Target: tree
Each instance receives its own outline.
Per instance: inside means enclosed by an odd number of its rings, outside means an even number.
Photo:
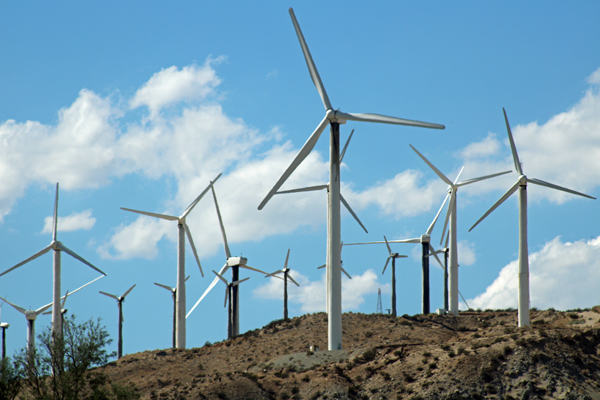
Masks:
[[[20,391],[22,384],[21,374],[16,364],[10,361],[8,357],[1,359],[0,362],[0,400],[14,400]]]

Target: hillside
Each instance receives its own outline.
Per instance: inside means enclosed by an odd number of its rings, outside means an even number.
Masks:
[[[323,313],[300,316],[287,321],[275,321],[261,329],[248,332],[238,338],[194,349],[149,351],[128,355],[102,368],[113,383],[134,384],[143,399],[439,399],[600,399],[600,308],[595,306],[594,311],[572,312],[532,311],[532,328],[517,329],[515,311],[471,312],[455,316],[421,315],[392,318],[385,315],[348,313],[343,315],[344,351],[309,353],[309,346],[316,345],[322,350],[327,349],[327,316]],[[311,362],[328,358],[330,363],[310,367]]]

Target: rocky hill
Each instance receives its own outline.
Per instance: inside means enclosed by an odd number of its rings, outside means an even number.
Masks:
[[[113,383],[134,385],[144,399],[521,399],[600,399],[600,306],[590,311],[568,312],[548,311],[533,311],[531,328],[516,328],[516,311],[465,312],[459,316],[421,315],[393,318],[385,315],[348,313],[343,315],[344,351],[327,352],[327,316],[323,313],[306,315],[286,321],[274,321],[261,329],[248,332],[237,338],[194,349],[151,351],[128,355],[102,368]],[[309,346],[318,346],[322,351],[309,352]]]

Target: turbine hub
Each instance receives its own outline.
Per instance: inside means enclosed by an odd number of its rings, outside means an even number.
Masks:
[[[51,247],[53,250],[60,251],[60,249],[58,245],[60,244],[60,242],[55,240],[54,239],[51,243]]]
[[[521,175],[519,178],[520,185],[523,186],[527,186],[527,177],[525,175]]]

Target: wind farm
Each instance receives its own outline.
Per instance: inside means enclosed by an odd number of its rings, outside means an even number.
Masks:
[[[435,12],[423,5],[387,4],[377,11],[353,4],[247,5],[228,11],[221,5],[180,5],[186,12],[163,11],[179,24],[141,19],[134,36],[117,23],[112,54],[99,27],[116,25],[91,5],[83,21],[101,42],[93,55],[65,33],[43,30],[15,14],[26,25],[1,27],[6,32],[34,32],[44,49],[25,41],[20,47],[42,52],[40,67],[28,58],[7,60],[0,80],[7,91],[0,110],[0,147],[2,151],[0,197],[4,266],[0,268],[0,296],[29,311],[54,301],[57,316],[36,318],[36,332],[59,323],[63,308],[82,319],[101,317],[115,341],[110,349],[118,350],[115,305],[93,291],[81,291],[63,307],[56,298],[106,272],[97,289],[112,294],[138,283],[125,312],[127,336],[122,355],[170,346],[175,332],[175,348],[197,348],[229,337],[223,305],[223,286],[213,269],[230,283],[253,277],[232,289],[232,336],[239,337],[274,320],[328,311],[327,349],[347,349],[341,328],[348,313],[373,313],[378,289],[395,317],[433,313],[438,307],[461,319],[469,309],[520,309],[514,324],[526,326],[525,310],[593,308],[599,238],[597,201],[536,185],[530,176],[598,198],[598,112],[599,64],[582,43],[600,30],[589,17],[597,9],[591,4],[542,13],[549,18],[540,21],[533,6],[479,5],[464,14],[443,5]],[[509,188],[514,189],[516,175],[528,178],[526,239],[519,239],[519,201],[509,195],[469,233],[469,229]],[[4,303],[1,323],[11,324],[6,333],[8,355],[28,344],[22,313]],[[292,283],[282,314],[283,281],[265,275],[285,269],[283,252],[289,247]],[[509,33],[499,27],[493,14],[520,25]],[[65,20],[68,31],[90,44],[87,32]],[[443,268],[445,253],[448,257],[448,301],[445,305]],[[47,52],[52,42],[64,63],[54,65],[57,56]],[[567,48],[553,26],[573,39]],[[61,273],[50,272],[50,249]],[[69,248],[82,258],[62,257]],[[245,264],[261,269],[243,275]],[[505,106],[512,124],[499,115]],[[346,246],[379,241],[379,246]],[[353,151],[342,144],[351,135]],[[216,207],[206,204],[209,189]],[[157,25],[164,37],[146,28]],[[186,27],[191,40],[175,28]],[[331,140],[318,140],[327,129]],[[5,54],[17,54],[2,43]],[[437,223],[427,231],[438,211]]]

